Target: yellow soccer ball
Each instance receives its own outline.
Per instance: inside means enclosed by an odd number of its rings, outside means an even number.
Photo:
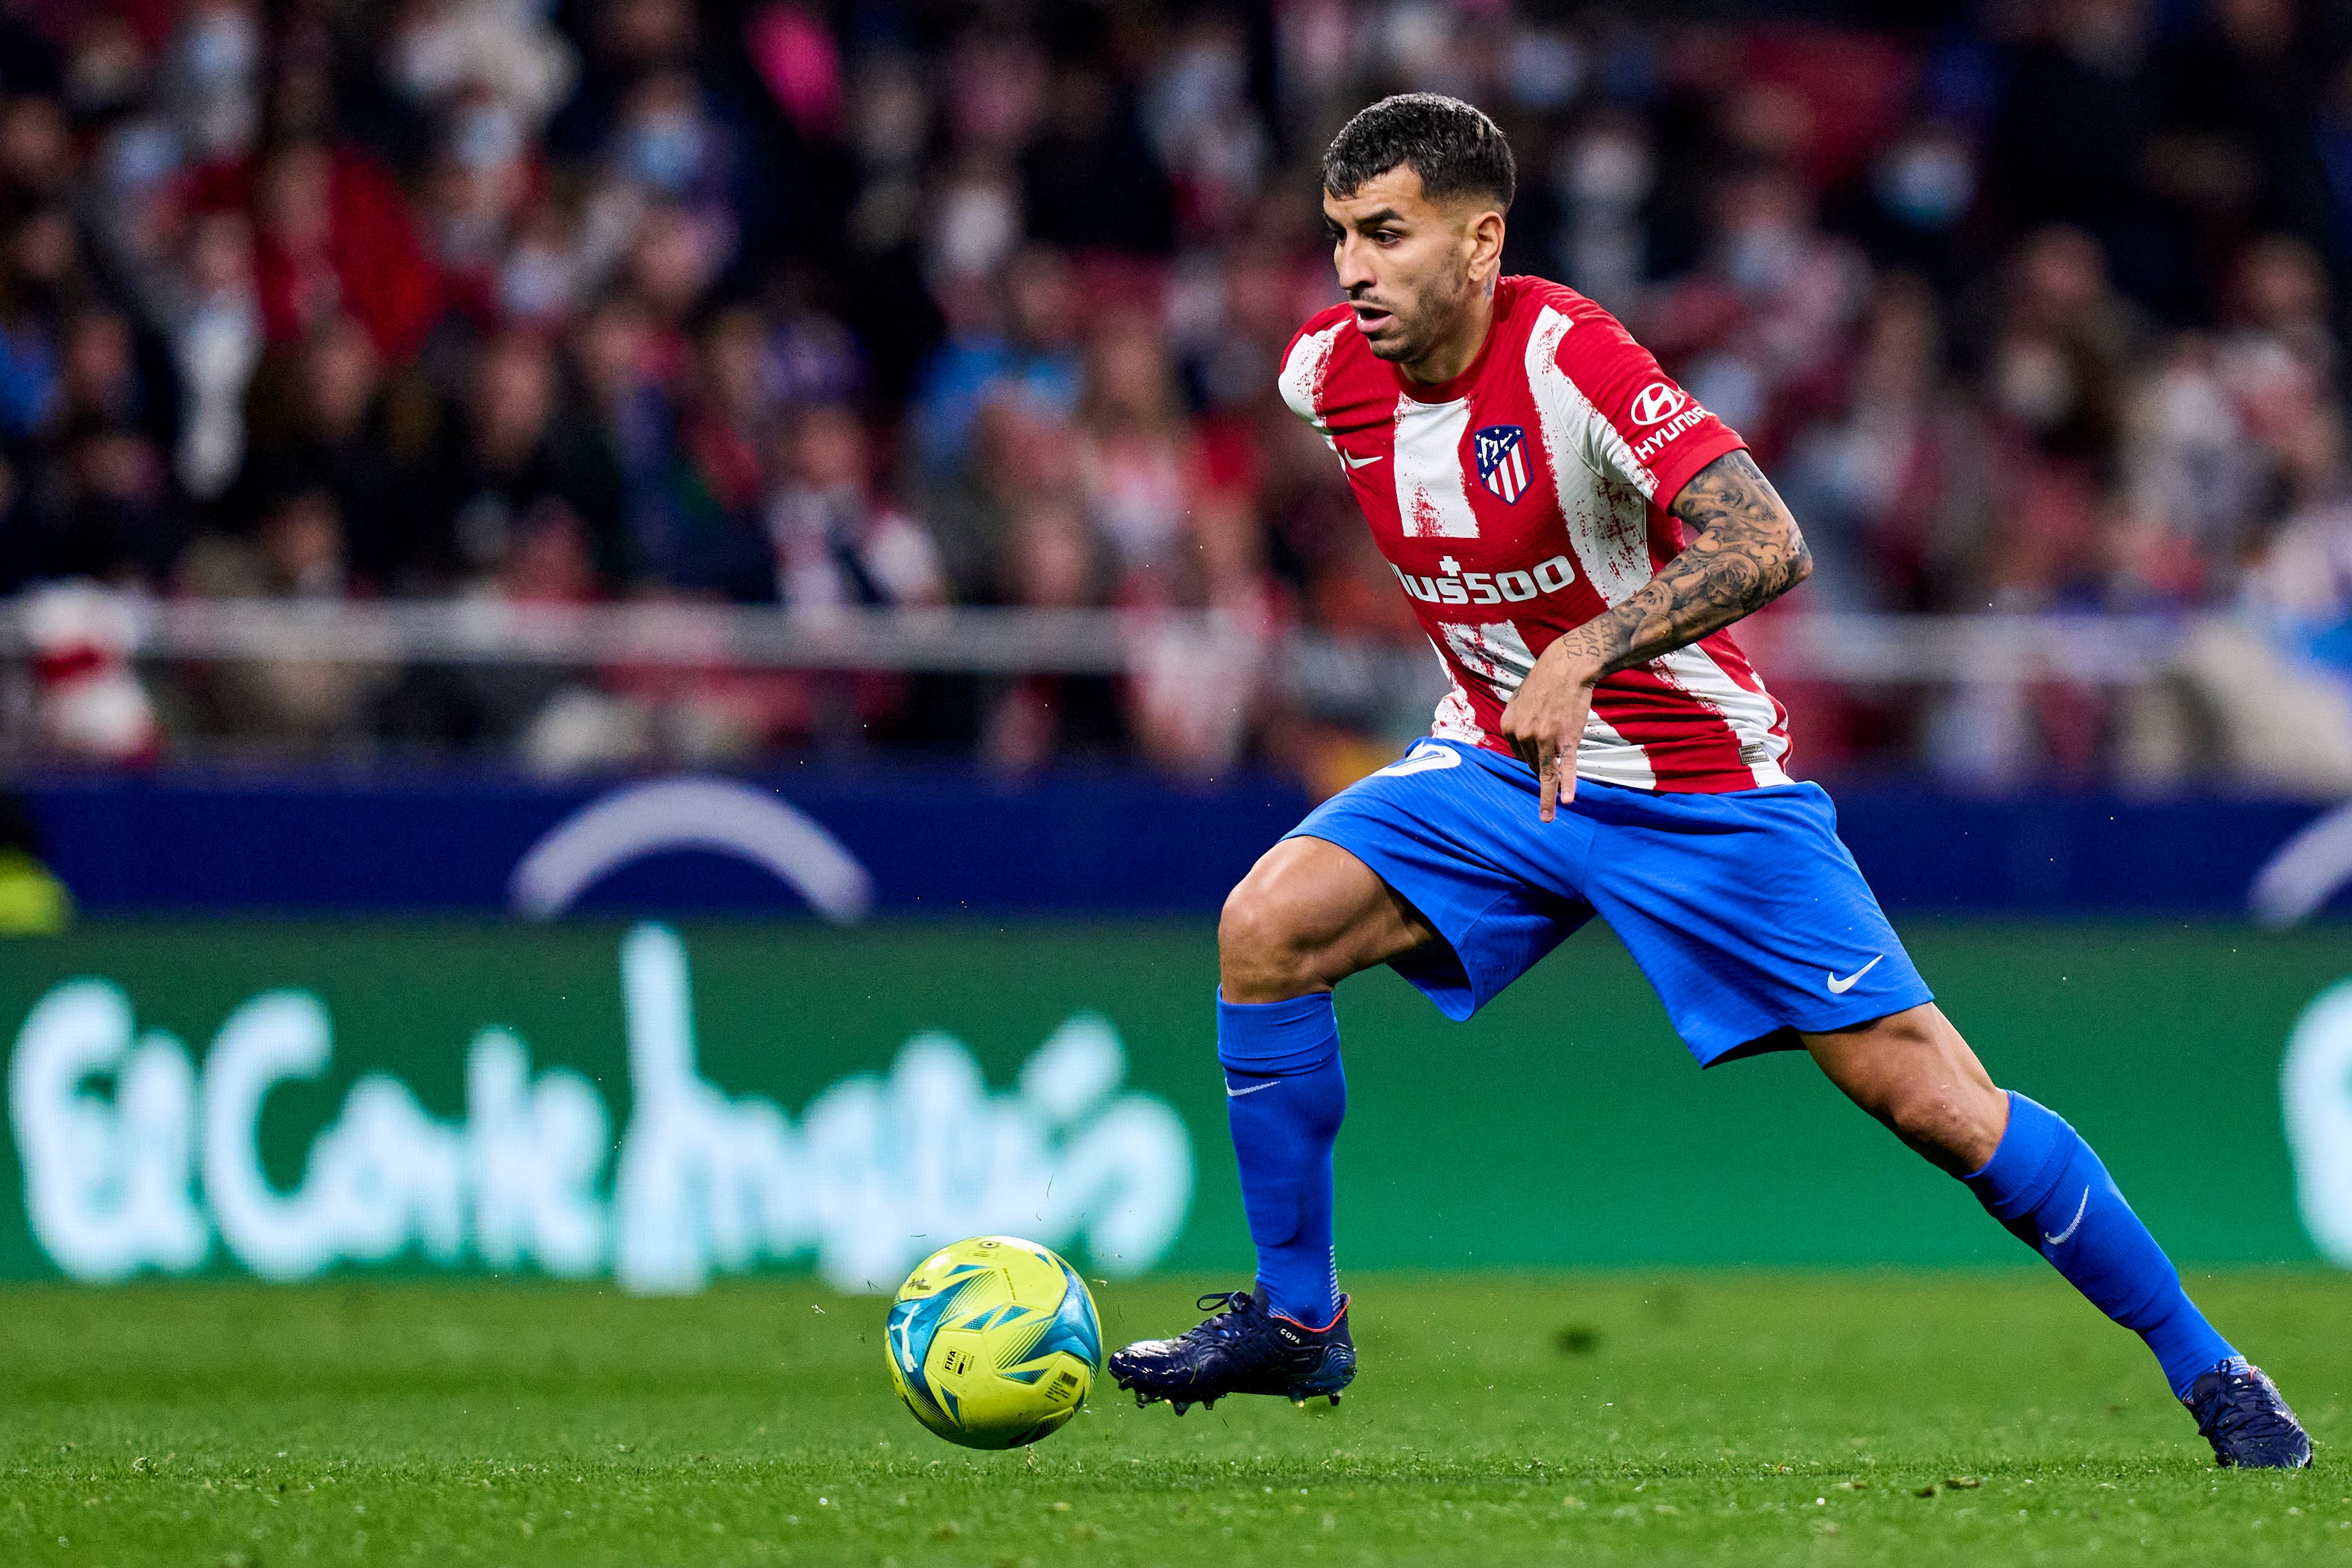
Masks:
[[[929,1256],[902,1286],[888,1313],[886,1343],[892,1384],[911,1412],[930,1430],[951,1442],[975,1448],[1003,1449],[1032,1444],[1063,1426],[1084,1403],[1101,1361],[1101,1333],[1097,1312],[1083,1280],[1055,1251],[1020,1238],[992,1235],[959,1241]]]

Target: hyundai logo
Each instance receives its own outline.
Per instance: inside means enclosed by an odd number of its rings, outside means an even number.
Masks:
[[[1636,395],[1631,408],[1632,417],[1642,425],[1654,425],[1670,417],[1681,409],[1686,401],[1685,394],[1668,382],[1660,381],[1652,383]]]

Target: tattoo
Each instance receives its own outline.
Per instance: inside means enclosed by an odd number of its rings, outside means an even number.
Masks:
[[[1689,543],[1639,591],[1567,635],[1572,653],[1597,660],[1604,674],[1642,664],[1687,645],[1757,610],[1804,580],[1811,572],[1811,555],[1784,503],[1746,450],[1735,450],[1706,466],[1685,486],[1669,510],[1694,532]]]

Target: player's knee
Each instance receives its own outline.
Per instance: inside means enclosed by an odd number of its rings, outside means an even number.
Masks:
[[[1908,1009],[1838,1036],[1816,1044],[1817,1060],[1854,1102],[1937,1166],[1959,1174],[1979,1167],[1998,1145],[2007,1117],[2007,1097],[1996,1087],[1957,1031],[1932,1005]]]
[[[1941,1149],[1948,1143],[1961,1123],[1950,1095],[1936,1087],[1908,1084],[1893,1086],[1879,1114],[1906,1141],[1922,1148]]]
[[[1313,969],[1311,946],[1293,902],[1262,880],[1252,876],[1234,888],[1224,903],[1218,931],[1221,987],[1229,1001],[1277,1001],[1316,988],[1318,981]]]

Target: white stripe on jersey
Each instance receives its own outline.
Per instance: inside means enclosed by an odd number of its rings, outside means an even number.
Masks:
[[[1587,578],[1609,605],[1615,606],[1648,582],[1654,574],[1648,550],[1646,503],[1655,481],[1612,425],[1558,365],[1558,350],[1572,322],[1556,308],[1545,307],[1531,331],[1526,351],[1526,368],[1552,472],[1559,507]],[[1570,495],[1568,476],[1580,467],[1598,480],[1592,491],[1606,507],[1601,516],[1592,516]],[[1627,493],[1629,483],[1640,493],[1637,497]]]
[[[1293,348],[1278,378],[1278,388],[1286,405],[1324,437],[1327,444],[1337,450],[1318,407],[1321,387],[1339,333],[1349,329],[1344,319],[1322,331],[1302,336]]]
[[[1469,427],[1470,407],[1467,398],[1440,404],[1424,403],[1401,393],[1394,417],[1394,461],[1396,490],[1402,531],[1406,537],[1477,538],[1478,525],[1465,486],[1461,445]]]
[[[1656,779],[1643,747],[1628,740],[1596,714],[1590,711],[1577,754],[1577,775],[1613,785],[1648,789],[1655,788]]]
[[[1653,661],[1650,667],[1667,682],[1723,717],[1738,744],[1741,760],[1748,766],[1758,786],[1788,784],[1792,781],[1778,764],[1789,747],[1786,738],[1772,732],[1778,717],[1771,699],[1738,684],[1700,644],[1693,643]]]
[[[1483,746],[1486,732],[1476,723],[1469,697],[1458,682],[1454,681],[1449,693],[1441,699],[1433,714],[1431,735],[1436,738],[1455,740],[1475,747]],[[1447,675],[1453,679],[1450,668]]]
[[[1486,732],[1475,721],[1474,707],[1444,649],[1433,638],[1431,645],[1449,686],[1448,693],[1440,699],[1433,715],[1432,735],[1437,738],[1453,739],[1475,746],[1483,744]]]
[[[1440,627],[1445,641],[1463,666],[1486,680],[1495,692],[1507,704],[1534,665],[1536,657],[1513,622],[1502,622],[1486,623],[1442,622]]]

